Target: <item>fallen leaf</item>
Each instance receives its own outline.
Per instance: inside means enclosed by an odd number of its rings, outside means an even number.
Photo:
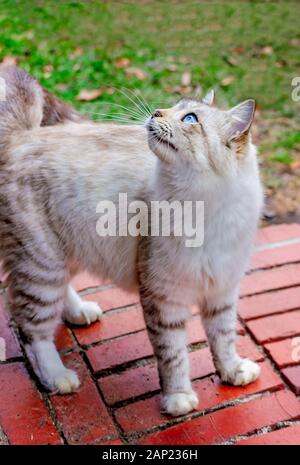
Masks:
[[[115,88],[107,86],[105,90],[106,94],[110,95],[114,94],[116,90],[115,89]]]
[[[239,54],[245,53],[243,52],[245,51],[243,47],[239,46],[238,46],[233,49],[234,51],[235,52]]]
[[[290,40],[289,43],[291,46],[296,47],[300,47],[300,38],[294,38]]]
[[[70,55],[70,57],[71,59],[79,57],[83,55],[83,49],[81,47],[77,47]]]
[[[47,78],[49,78],[51,75],[53,71],[53,66],[52,64],[48,64],[48,65],[43,66],[44,77]]]
[[[119,58],[114,62],[114,66],[117,68],[127,68],[130,64],[130,60],[127,58]]]
[[[102,95],[103,91],[100,89],[94,89],[92,90],[84,89],[79,92],[80,93],[76,96],[76,100],[81,101],[90,101],[94,100],[98,98]]]
[[[17,63],[17,57],[13,56],[7,56],[2,60],[1,65],[8,66],[15,66]]]
[[[133,68],[127,68],[126,70],[126,74],[129,76],[133,76],[137,78],[139,80],[145,80],[147,76],[145,72],[141,69],[132,67]]]
[[[169,93],[174,94],[179,94],[181,95],[190,93],[192,91],[192,87],[190,86],[183,86],[180,85],[176,86],[164,86],[164,90]]]
[[[172,63],[168,65],[167,64],[166,68],[168,71],[173,72],[177,71],[177,65],[173,63]]]
[[[46,72],[52,72],[53,70],[53,66],[52,64],[48,64],[48,65],[43,66],[43,71]]]
[[[300,168],[300,160],[299,160],[292,162],[289,166],[289,167],[291,170],[292,171],[298,171]]]
[[[66,91],[67,89],[68,91],[68,85],[66,84],[58,84],[54,87],[58,90],[62,92]]]
[[[261,50],[261,54],[266,55],[271,55],[273,52],[273,48],[270,46],[264,46],[266,47],[262,47]]]
[[[228,76],[227,76],[221,80],[221,85],[225,87],[230,85],[235,79],[235,77],[231,75],[230,75]]]
[[[179,60],[179,63],[183,64],[187,64],[191,63],[191,59],[187,57],[183,56],[184,57],[179,57],[178,62]]]
[[[224,55],[223,58],[225,62],[232,66],[237,66],[238,62],[238,60],[236,58]]]
[[[188,71],[187,71],[183,73],[181,77],[181,85],[184,87],[188,87],[191,83],[191,81],[192,77],[190,72]]]

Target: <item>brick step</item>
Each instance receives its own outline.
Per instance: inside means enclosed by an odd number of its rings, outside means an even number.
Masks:
[[[232,437],[250,432],[268,425],[273,425],[280,421],[296,419],[300,417],[300,404],[294,395],[289,392],[280,392],[272,394],[238,405],[209,414],[172,427],[164,431],[151,434],[139,440],[138,443],[149,445],[186,445],[217,444],[225,441]]]
[[[106,401],[110,405],[135,397],[143,395],[160,389],[157,368],[156,364],[152,364],[129,369],[120,373],[107,376],[98,381],[100,388]],[[205,348],[189,353],[191,368],[191,378],[195,379],[210,375],[215,372],[215,370],[210,352],[208,348]],[[257,361],[262,361],[263,357],[248,336],[241,336],[238,341],[238,350],[241,356],[247,357]]]
[[[240,317],[246,320],[257,318],[277,313],[282,313],[300,308],[300,286],[284,289],[251,296],[240,299],[238,306],[238,310]]]
[[[235,445],[300,445],[300,425],[294,425],[296,426],[291,426],[280,429],[269,433],[256,436],[235,443]]]
[[[281,341],[270,343],[265,345],[265,349],[269,355],[276,364],[278,368],[282,368],[291,365],[296,365],[300,363],[300,337],[293,338],[288,338]]]
[[[300,310],[298,310],[278,315],[270,316],[247,322],[247,327],[257,342],[260,344],[299,335],[300,333]]]
[[[18,362],[0,366],[0,421],[3,429],[8,439],[11,444],[20,445],[62,444],[62,440],[52,421],[47,408],[23,364]]]
[[[246,296],[261,293],[268,291],[300,285],[300,264],[290,264],[275,268],[261,271],[257,271],[245,276],[241,283],[240,296]]]
[[[205,410],[217,407],[225,402],[231,401],[241,397],[262,392],[268,390],[275,390],[283,388],[283,384],[279,377],[274,373],[268,362],[261,363],[261,375],[255,382],[243,387],[238,387],[222,384],[217,376],[207,378],[193,382],[193,387],[199,397],[199,411]],[[127,434],[131,434],[138,431],[141,432],[145,430],[160,426],[167,425],[172,419],[161,414],[160,409],[160,397],[157,395],[154,397],[136,402],[132,404],[120,408],[115,411],[116,420]],[[232,418],[228,412],[228,418]]]
[[[83,362],[79,354],[74,353],[64,357],[64,361],[67,367],[76,370],[81,382],[81,385],[77,392],[70,395],[54,395],[50,396],[51,402],[63,432],[69,444],[95,444],[99,443],[104,439],[115,439],[118,435],[112,420],[103,402],[100,397],[96,387],[86,366]]]

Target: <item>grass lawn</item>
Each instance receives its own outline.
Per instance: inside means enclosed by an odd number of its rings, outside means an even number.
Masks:
[[[259,143],[263,177],[271,207],[277,214],[277,220],[292,214],[300,215],[300,102],[292,102],[292,77],[300,76],[300,25],[299,2],[237,2],[203,3],[191,1],[136,1],[76,2],[24,0],[16,1],[1,0],[0,5],[0,60],[13,60],[41,81],[46,88],[73,104],[81,111],[98,120],[108,113],[111,118],[135,117],[138,110],[132,101],[131,91],[140,92],[151,107],[169,105],[178,99],[179,94],[200,94],[212,87],[217,91],[217,103],[224,106],[234,105],[250,96],[256,99],[258,108],[254,133],[255,141]]]

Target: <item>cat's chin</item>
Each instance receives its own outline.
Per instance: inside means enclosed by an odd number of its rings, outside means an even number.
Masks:
[[[174,152],[177,152],[178,150],[174,144],[167,140],[163,139],[159,136],[155,136],[153,133],[149,133],[148,144],[151,151],[158,157],[163,160],[165,160],[169,158],[174,156]]]

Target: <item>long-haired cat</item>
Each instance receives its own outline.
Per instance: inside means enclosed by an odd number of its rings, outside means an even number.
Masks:
[[[198,303],[216,368],[222,380],[237,385],[244,385],[256,379],[260,371],[257,364],[238,355],[235,347],[236,325],[236,305],[240,280],[246,267],[256,230],[262,204],[262,190],[259,178],[255,148],[248,133],[254,115],[254,101],[248,100],[227,111],[212,107],[212,92],[204,100],[182,99],[173,108],[156,110],[145,126],[69,122],[41,128],[45,98],[40,88],[33,82],[28,82],[16,96],[16,86],[8,85],[6,99],[0,103],[0,236],[1,258],[7,275],[9,307],[25,341],[25,349],[35,371],[44,385],[51,390],[66,394],[77,389],[80,383],[76,373],[64,367],[53,341],[55,329],[61,317],[74,324],[88,324],[100,318],[101,310],[96,303],[82,301],[69,284],[72,274],[84,268],[128,290],[139,290],[149,336],[157,358],[162,390],[162,407],[168,414],[182,415],[197,407],[198,399],[191,387],[185,329],[191,304]],[[204,201],[204,244],[200,247],[187,248],[185,236],[98,236],[96,229],[98,219],[97,206],[101,200],[118,203],[119,193],[127,193],[129,200]]]

